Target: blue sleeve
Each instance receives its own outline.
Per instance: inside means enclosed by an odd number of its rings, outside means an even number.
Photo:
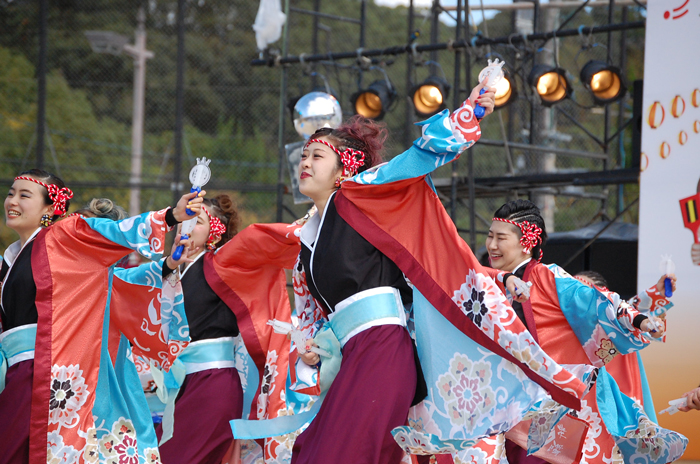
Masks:
[[[448,110],[444,110],[424,121],[417,123],[421,128],[422,132],[421,137],[414,141],[410,148],[387,163],[359,174],[352,178],[352,181],[362,184],[381,184],[424,176],[431,173],[436,169],[458,158],[460,153],[474,144],[481,132],[475,131],[472,137],[466,138],[455,130]]]
[[[163,279],[162,278],[162,264],[165,258],[163,258],[158,261],[154,261],[142,264],[138,266],[130,268],[115,268],[114,272],[114,276],[127,283],[134,285],[139,285],[157,288],[162,288]]]
[[[162,256],[164,250],[165,234],[170,230],[165,221],[165,214],[167,210],[145,213],[118,221],[101,218],[83,218],[90,228],[111,242],[136,251],[142,256],[151,260],[159,260]]]
[[[570,325],[589,358],[595,364],[605,364],[615,356],[605,348],[610,341],[621,354],[627,354],[643,348],[649,343],[632,324],[633,317],[626,311],[625,304],[617,294],[612,293],[608,296],[596,289],[588,286],[572,277],[556,265],[547,266],[554,272],[557,294],[560,307]]]

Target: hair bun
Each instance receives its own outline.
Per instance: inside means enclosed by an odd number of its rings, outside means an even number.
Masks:
[[[235,208],[232,200],[229,196],[225,194],[221,194],[214,198],[217,202],[218,206],[222,211],[224,213],[228,215],[228,213],[235,211]]]
[[[82,208],[76,212],[83,214],[85,214],[99,218],[106,218],[117,221],[126,218],[128,215],[125,209],[114,203],[111,199],[105,198],[93,198]]]
[[[238,211],[233,201],[229,195],[225,194],[220,194],[210,199],[205,199],[205,204],[211,205],[210,213],[216,216],[222,223],[226,227],[226,231],[217,245],[217,248],[223,245],[234,236],[236,235],[240,222]]]
[[[387,138],[388,138],[388,132],[385,124],[377,122],[359,115],[355,115],[342,124],[337,130],[341,132],[345,132],[349,137],[359,142],[362,146],[356,148],[363,149],[370,157],[380,156]]]

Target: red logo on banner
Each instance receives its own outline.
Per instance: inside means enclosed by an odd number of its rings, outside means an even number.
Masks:
[[[670,11],[664,11],[664,19],[670,19],[675,20],[680,18],[687,14],[688,12],[687,4],[689,3],[689,0],[686,0],[682,5],[678,7],[673,9],[673,13]]]

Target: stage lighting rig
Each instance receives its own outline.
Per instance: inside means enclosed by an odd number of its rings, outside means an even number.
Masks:
[[[381,120],[396,100],[398,93],[385,75],[385,79],[378,80],[372,83],[366,88],[360,90],[352,95],[351,99],[353,106],[354,112],[368,119]]]
[[[528,78],[528,85],[534,87],[544,106],[551,106],[562,101],[570,96],[573,90],[566,76],[566,72],[563,68],[542,64],[534,66]]]
[[[503,79],[496,85],[495,94],[495,109],[501,108],[511,103],[515,98],[516,94],[516,90],[515,83],[508,75],[504,75]]]
[[[446,99],[448,98],[451,87],[445,78],[439,76],[431,75],[420,84],[414,87],[411,92],[412,99],[414,106],[416,115],[422,117],[428,117],[433,115],[446,108]]]
[[[581,71],[580,76],[581,81],[586,88],[592,93],[595,103],[599,105],[604,105],[619,100],[625,96],[627,89],[623,81],[619,68],[609,65],[602,61],[592,60],[585,64]]]

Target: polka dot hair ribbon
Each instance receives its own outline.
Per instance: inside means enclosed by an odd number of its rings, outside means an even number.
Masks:
[[[360,167],[364,164],[365,158],[364,152],[350,148],[346,148],[345,150],[341,151],[329,142],[321,139],[309,139],[304,147],[304,149],[314,142],[323,144],[327,146],[339,155],[342,164],[344,168],[343,171],[343,177],[349,178],[355,175]]]
[[[225,225],[221,222],[219,218],[210,214],[206,207],[202,207],[209,219],[210,225],[210,233],[206,245],[208,250],[213,250],[215,247],[215,242],[222,237],[226,230]]]
[[[64,216],[66,212],[66,202],[72,198],[74,194],[69,188],[65,187],[61,188],[54,184],[47,184],[41,181],[28,176],[18,176],[13,180],[25,180],[30,181],[42,186],[47,189],[49,197],[53,203],[54,209],[54,215],[60,216]]]
[[[520,244],[526,249],[528,253],[536,246],[542,243],[542,237],[541,239],[542,229],[538,227],[538,226],[527,221],[523,221],[519,223],[514,221],[502,218],[494,218],[491,220],[508,223],[514,225],[520,229],[522,234],[520,240]],[[543,254],[541,250],[537,262],[541,262]]]

